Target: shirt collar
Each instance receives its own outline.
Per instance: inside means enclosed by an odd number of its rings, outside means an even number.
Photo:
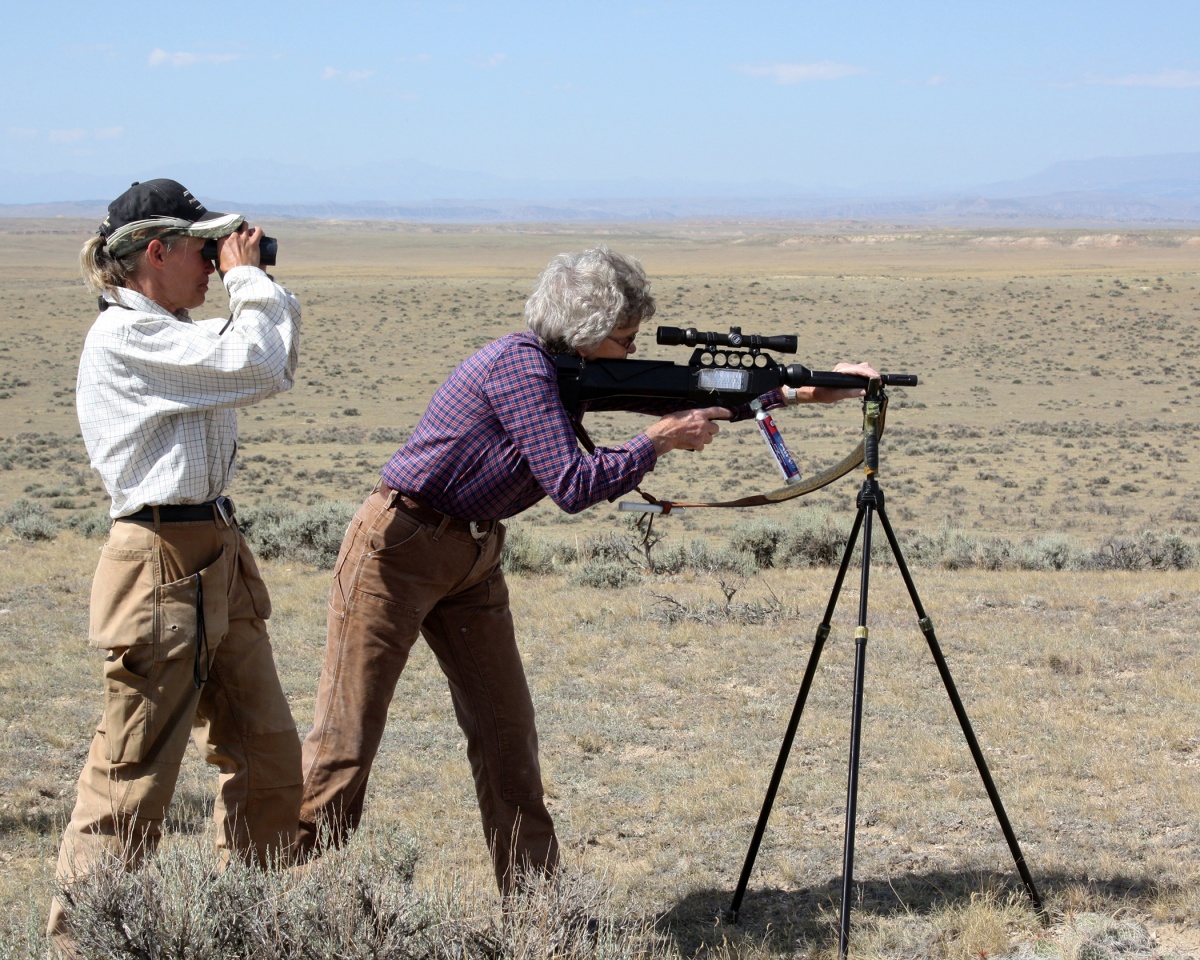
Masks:
[[[136,291],[125,287],[115,287],[106,291],[104,298],[125,308],[142,312],[161,314],[181,321],[190,321],[190,316],[187,309],[182,308],[175,313],[171,313],[155,301]]]

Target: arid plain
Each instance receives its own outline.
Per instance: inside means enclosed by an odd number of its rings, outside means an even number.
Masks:
[[[921,378],[920,387],[893,390],[880,474],[902,546],[911,535],[950,528],[1020,541],[1058,533],[1096,547],[1149,530],[1200,538],[1194,493],[1200,231],[964,231],[721,223],[644,226],[432,227],[396,223],[269,223],[281,246],[277,275],[305,304],[303,359],[295,389],[243,414],[241,468],[231,492],[242,506],[270,499],[296,504],[361,500],[446,373],[478,345],[522,325],[522,302],[550,255],[602,242],[643,259],[659,301],[656,324],[799,336],[797,361],[819,370],[856,358]],[[1143,955],[1200,949],[1197,637],[1198,572],[1070,573],[923,570],[915,575],[1058,931],[1046,935],[1021,903],[1008,856],[893,569],[881,570],[874,590],[856,927],[863,956],[982,956],[1031,945],[1079,946],[1082,915],[1148,923],[1157,938]],[[685,956],[828,956],[837,892],[854,588],[846,595],[738,929],[715,921],[735,881],[833,571],[777,570],[738,583],[737,604],[720,604],[722,585],[699,576],[650,580],[621,592],[581,587],[560,575],[514,578],[514,609],[540,715],[550,801],[572,859],[605,874],[634,910],[659,916]],[[25,543],[0,532],[0,744],[0,852],[7,900],[45,907],[48,868],[98,706],[98,660],[84,651],[87,589],[98,543],[65,531],[54,543]],[[105,503],[77,436],[73,388],[78,351],[95,311],[74,263],[91,223],[0,219],[0,507],[30,497],[63,519]],[[460,740],[433,657],[420,650],[401,685],[371,795],[375,821],[419,834],[430,865],[488,884]],[[302,733],[311,721],[328,573],[278,559],[263,566],[277,606],[272,628],[285,685]],[[644,485],[658,496],[724,498],[776,486],[776,474],[752,425],[730,426],[703,455],[671,454]],[[860,436],[858,403],[784,412],[777,420],[806,474],[839,459]],[[751,515],[779,520],[817,505],[849,518],[859,483],[849,478],[800,502],[747,511],[695,511],[659,522],[669,539],[720,538]],[[606,504],[571,519],[544,503],[519,520],[522,530],[559,541],[626,527]],[[212,778],[193,756],[172,827],[201,830]],[[617,443],[639,429],[635,417],[598,416],[589,428],[598,443]],[[643,335],[638,355],[686,362],[688,350],[657,346]],[[208,316],[225,309],[215,281]]]
[[[469,351],[522,325],[522,304],[539,270],[552,254],[601,242],[641,257],[653,281],[660,308],[652,324],[799,336],[799,353],[779,359],[827,370],[841,359],[870,359],[883,371],[918,374],[920,387],[893,390],[882,468],[897,527],[933,529],[948,525],[1012,536],[1057,531],[1094,542],[1147,529],[1200,533],[1188,479],[1196,474],[1195,409],[1200,233],[970,232],[820,232],[790,224],[693,224],[662,227],[483,228],[287,222],[267,225],[282,240],[278,278],[298,292],[305,306],[304,356],[295,389],[244,414],[241,467],[231,494],[246,503],[270,496],[301,504],[332,498],[358,502],[371,487],[381,464],[416,421],[437,384]],[[76,439],[73,387],[78,351],[94,313],[74,261],[89,226],[78,222],[0,220],[0,429],[7,445],[0,477],[0,501],[10,501],[28,488],[68,512],[103,505]],[[775,471],[752,426],[729,429],[704,455],[668,457],[646,485],[656,496],[724,498],[775,486]],[[806,474],[838,460],[859,437],[857,404],[787,413],[778,422]],[[595,417],[589,427],[598,443],[619,443],[640,429],[636,418]],[[689,350],[655,346],[651,330],[639,340],[639,356],[687,362]],[[718,530],[730,517],[712,512],[678,518],[679,529]],[[808,501],[843,509],[854,490],[841,485]],[[524,518],[534,524],[567,520],[547,503]],[[572,522],[588,525],[613,521],[614,511],[601,507]],[[218,282],[208,306],[214,316],[224,309]]]

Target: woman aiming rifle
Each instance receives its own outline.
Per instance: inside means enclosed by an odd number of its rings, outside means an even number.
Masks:
[[[464,734],[484,829],[501,892],[512,892],[526,871],[551,872],[559,858],[554,826],[543,800],[534,709],[516,642],[501,559],[505,521],[548,496],[569,514],[630,492],[667,452],[677,449],[701,451],[719,431],[717,420],[746,418],[749,408],[695,407],[687,402],[614,399],[567,411],[559,395],[554,354],[573,353],[588,359],[621,359],[635,352],[639,327],[656,312],[648,281],[638,261],[600,247],[554,257],[524,307],[529,330],[501,337],[462,363],[435,394],[410,439],[385,465],[380,483],[352,519],[336,562],[329,605],[327,644],[312,730],[303,747],[304,785],[299,840],[302,852],[312,853],[322,835],[339,844],[360,821],[367,784],[395,687],[418,635],[424,635],[448,681],[456,715]],[[586,453],[578,447],[574,426],[586,409],[629,409],[661,417],[627,443]],[[799,402],[828,402],[862,394],[861,390],[800,389]],[[839,369],[873,377],[870,366],[856,365]],[[761,399],[769,407],[783,403],[778,391]]]

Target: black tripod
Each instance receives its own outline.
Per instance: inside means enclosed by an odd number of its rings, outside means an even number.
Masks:
[[[848,947],[861,731],[867,638],[867,612],[873,515],[878,516],[916,611],[917,617],[1019,872],[1033,904],[1044,917],[1043,906],[935,635],[932,620],[926,615],[884,508],[884,494],[878,483],[878,448],[886,399],[880,380],[871,380],[864,403],[864,462],[866,477],[857,498],[858,510],[840,565],[823,620],[817,630],[815,640],[729,912],[731,919],[736,922],[753,866],[811,686],[858,535],[862,530],[861,584],[856,645],[844,846],[839,945],[839,956],[845,958]]]

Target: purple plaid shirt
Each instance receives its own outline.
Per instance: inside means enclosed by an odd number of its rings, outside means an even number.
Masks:
[[[657,458],[651,439],[643,433],[619,447],[598,447],[591,455],[580,449],[568,414],[561,401],[554,362],[534,334],[521,331],[496,340],[462,363],[436,392],[410,439],[396,452],[381,472],[384,484],[456,519],[483,521],[504,519],[518,514],[548,495],[564,511],[575,514],[600,501],[614,499],[632,490],[655,465]],[[661,415],[695,405],[684,401],[653,401],[619,398],[589,405],[591,409],[619,409]],[[749,408],[741,408],[736,418],[746,417]]]

